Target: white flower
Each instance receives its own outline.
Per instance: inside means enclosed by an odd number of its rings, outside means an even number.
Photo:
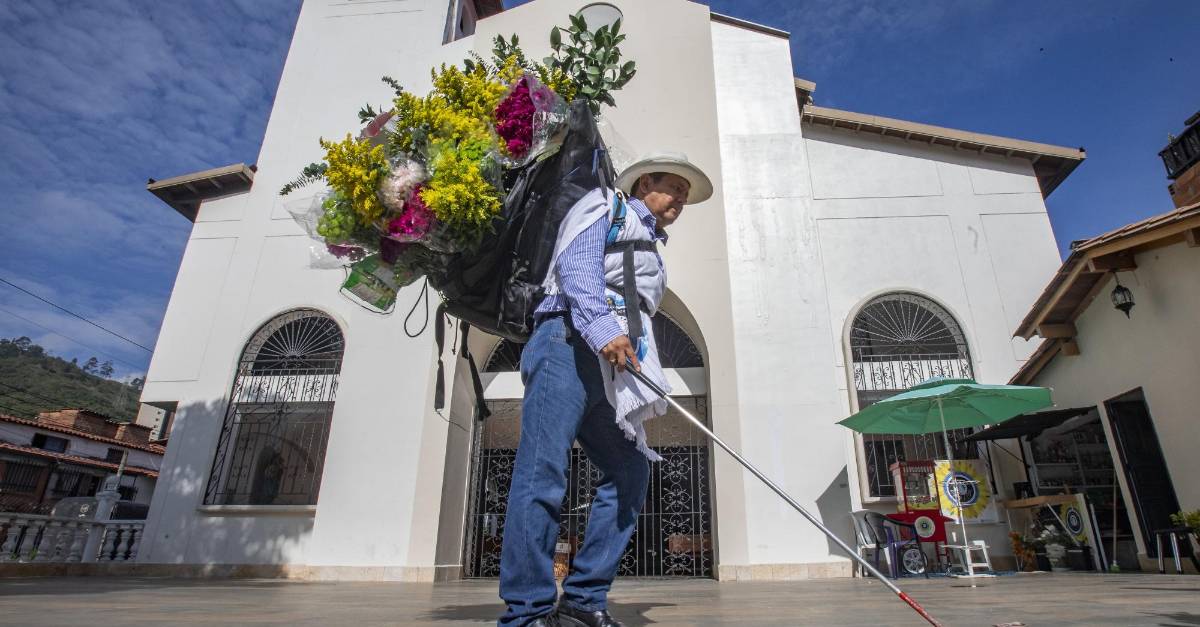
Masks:
[[[420,164],[410,159],[399,159],[392,162],[390,172],[383,180],[378,191],[378,196],[380,200],[389,211],[397,213],[402,211],[405,203],[414,187],[426,179],[426,172]]]

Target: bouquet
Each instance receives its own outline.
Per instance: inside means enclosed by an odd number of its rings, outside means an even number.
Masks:
[[[343,288],[377,310],[386,311],[392,306],[398,289],[417,280],[433,267],[446,267],[448,256],[479,249],[501,212],[507,174],[553,152],[564,125],[568,101],[584,98],[595,115],[601,104],[616,105],[611,94],[631,79],[637,69],[632,61],[619,65],[620,22],[591,31],[579,15],[572,15],[568,29],[553,28],[549,36],[553,55],[535,63],[526,58],[516,37],[496,37],[490,61],[474,53],[460,67],[443,65],[431,71],[433,90],[422,96],[407,91],[391,77],[382,78],[395,92],[390,108],[363,107],[358,114],[363,129],[338,141],[320,139],[326,158],[304,168],[300,176],[283,187],[281,196],[322,180],[328,188],[310,201],[289,207],[296,221],[322,246],[318,261],[322,266],[348,266],[351,271]]]

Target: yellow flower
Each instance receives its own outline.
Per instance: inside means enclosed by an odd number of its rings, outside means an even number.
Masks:
[[[321,146],[327,150],[326,161],[328,165],[325,175],[331,187],[351,200],[355,212],[366,222],[371,222],[382,216],[384,208],[376,193],[382,179],[388,172],[383,146],[372,146],[368,140],[356,140],[349,133],[343,142],[333,142],[321,139]]]

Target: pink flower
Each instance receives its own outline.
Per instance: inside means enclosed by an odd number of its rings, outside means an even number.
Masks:
[[[353,259],[362,256],[362,249],[358,247],[345,245],[331,244],[327,244],[327,251],[339,259],[348,257]]]
[[[516,83],[511,91],[498,105],[495,111],[496,127],[497,134],[504,140],[507,151],[515,158],[523,158],[532,145],[533,135],[533,117],[537,109],[530,91],[528,78],[523,78]]]
[[[431,212],[420,197],[421,185],[417,185],[413,189],[406,203],[402,214],[388,222],[387,228],[388,236],[403,241],[414,241],[424,236],[432,226],[433,217]]]

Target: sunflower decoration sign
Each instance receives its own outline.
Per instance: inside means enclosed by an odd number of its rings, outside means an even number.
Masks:
[[[960,514],[969,522],[994,522],[998,520],[998,513],[986,480],[986,475],[982,462],[978,460],[936,460],[935,465],[935,475],[938,486],[940,508],[943,515],[958,521]]]

